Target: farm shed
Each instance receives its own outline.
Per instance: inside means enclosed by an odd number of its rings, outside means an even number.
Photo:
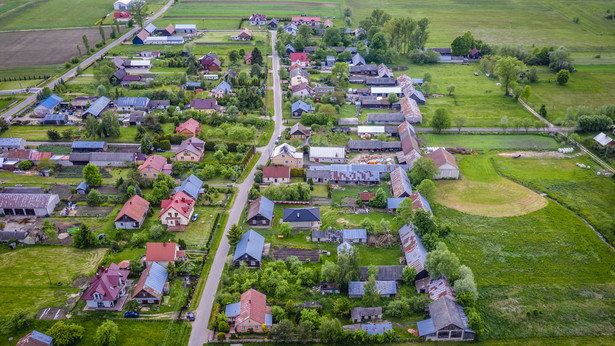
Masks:
[[[434,175],[434,179],[459,179],[459,168],[453,155],[444,149],[440,148],[429,154],[425,155],[426,158],[430,158],[434,161],[435,165],[438,168],[438,172]]]
[[[391,190],[393,197],[397,198],[400,197],[409,197],[412,193],[412,188],[410,180],[407,173],[400,167],[397,167],[391,174]]]
[[[34,109],[34,114],[40,117],[50,114],[55,110],[63,99],[59,96],[55,94],[52,94],[44,100],[37,105]]]
[[[310,147],[309,154],[310,161],[315,162],[340,163],[344,163],[345,159],[345,147]]]
[[[381,297],[395,297],[397,294],[397,286],[395,281],[376,281],[376,286],[379,293]],[[367,281],[351,281],[348,287],[348,294],[349,298],[361,298],[364,294],[364,286]]]
[[[176,24],[175,27],[175,33],[178,34],[194,34],[197,32],[197,28],[196,24]]]
[[[382,281],[393,281],[402,282],[402,272],[406,265],[381,265],[375,267],[379,270],[375,280]],[[368,272],[369,266],[360,266],[360,280],[364,281],[368,280]]]
[[[414,280],[422,279],[428,277],[428,274],[424,267],[427,252],[423,246],[420,239],[414,231],[414,227],[412,223],[410,223],[402,227],[398,231],[402,249],[402,253],[404,254],[407,266],[414,268],[417,273]]]
[[[58,194],[20,194],[0,193],[0,213],[4,215],[23,215],[43,217],[52,214],[56,206],[60,201]]]
[[[382,318],[382,307],[356,307],[351,310],[351,318],[354,323],[358,323],[364,320],[378,320]]]
[[[0,150],[17,149],[24,149],[26,145],[26,140],[22,138],[0,138]]]
[[[433,341],[470,341],[475,339],[475,333],[468,326],[468,319],[462,306],[456,303],[454,299],[449,297],[444,297],[436,299],[428,305],[430,319],[419,321],[417,324],[419,335],[422,340]]]
[[[68,120],[68,116],[64,114],[47,114],[42,120],[41,118],[40,124],[43,125],[64,125],[66,124]]]

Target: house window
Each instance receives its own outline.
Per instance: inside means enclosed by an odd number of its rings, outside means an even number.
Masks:
[[[262,221],[263,225],[266,225],[266,220],[264,220]]]
[[[252,266],[256,265],[256,262],[254,261],[252,261],[250,262]]]
[[[242,330],[245,330],[245,326],[242,326]]]
[[[154,172],[153,177],[156,177],[158,175],[155,173]]]
[[[438,334],[437,333],[439,339],[448,339],[449,337],[449,332],[447,331],[439,331]]]
[[[104,307],[104,303],[102,302],[97,302],[97,307],[101,308]]]
[[[462,334],[462,331],[458,330],[454,331],[451,331],[450,336],[450,338],[461,338]]]

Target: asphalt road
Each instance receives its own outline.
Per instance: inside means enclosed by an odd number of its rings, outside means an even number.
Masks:
[[[241,215],[248,198],[248,193],[254,182],[254,177],[255,169],[253,168],[249,175],[242,184],[235,185],[238,189],[238,195],[233,206],[229,211],[229,218],[226,227],[209,273],[199,305],[195,313],[195,320],[192,324],[192,330],[189,342],[189,346],[199,346],[215,338],[214,332],[208,329],[208,324],[216,293],[224,267],[226,258],[229,252],[230,248],[226,234],[232,225],[240,222]],[[278,72],[280,64],[277,52],[273,48],[274,108],[274,116],[275,126],[273,135],[268,145],[257,149],[262,155],[256,165],[264,165],[268,160],[270,154],[275,146],[275,141],[280,134],[283,128],[282,121],[282,97]],[[271,45],[275,48],[276,36],[276,31],[271,31],[272,36]]]
[[[98,51],[78,65],[85,69],[88,66],[100,58],[112,48],[123,42],[127,39],[135,35],[141,29],[135,26],[133,29],[127,32],[119,38],[105,47]],[[18,113],[32,103],[36,101],[37,93],[34,93],[28,97],[23,101],[2,115],[2,118],[8,121]],[[47,86],[51,89],[61,80],[67,80],[76,74],[77,66],[74,67],[63,75],[50,82]],[[163,8],[144,22],[144,26],[155,20],[168,10],[174,2],[174,0],[170,0]]]

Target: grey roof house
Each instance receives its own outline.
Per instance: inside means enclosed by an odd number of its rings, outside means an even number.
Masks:
[[[236,247],[233,259],[236,266],[240,266],[244,262],[248,267],[255,268],[260,267],[264,245],[264,237],[253,230],[250,230],[244,234]]]
[[[351,310],[351,318],[354,323],[358,323],[364,320],[378,320],[382,318],[382,307],[356,307]]]
[[[314,113],[314,107],[300,100],[299,100],[294,103],[293,103],[291,107],[292,109],[292,117],[299,118],[301,117],[303,113],[310,113],[310,114]]]
[[[422,340],[437,341],[470,341],[475,339],[475,332],[468,327],[468,319],[462,306],[456,303],[454,299],[448,296],[444,296],[433,301],[428,306],[430,318],[426,320],[420,321],[417,324],[419,336]]]
[[[0,196],[0,214],[7,215],[15,215],[34,216],[41,217],[51,215],[54,210],[56,205],[61,201],[57,194],[23,194],[1,193]]]
[[[107,149],[107,143],[103,141],[73,141],[72,146],[72,151],[75,152],[99,152],[106,151]]]
[[[24,149],[26,145],[26,140],[22,138],[0,138],[0,150],[17,149]]]
[[[289,222],[293,228],[308,229],[312,229],[319,228],[321,224],[320,212],[320,208],[285,208],[283,211],[283,222]]]
[[[381,297],[393,297],[397,295],[397,286],[395,281],[376,281],[376,286],[379,293]],[[348,294],[349,298],[360,298],[365,294],[364,287],[366,281],[351,281],[348,287]]]

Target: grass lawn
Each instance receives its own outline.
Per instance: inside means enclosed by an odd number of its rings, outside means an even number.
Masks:
[[[315,16],[341,16],[343,8],[339,5],[339,1],[335,1],[338,7],[332,6],[311,6],[300,3],[294,4],[290,6],[286,3],[282,2],[278,4],[267,2],[252,2],[248,5],[241,3],[234,3],[210,5],[206,2],[193,3],[181,1],[170,9],[165,15],[170,17],[175,16],[228,16],[232,17],[236,16],[249,17],[252,12],[257,13],[267,13],[267,17],[289,17],[295,15],[304,13]],[[192,23],[200,22],[198,18],[193,18]],[[208,19],[205,17],[205,26],[207,26]],[[310,1],[316,3],[323,1]]]
[[[478,64],[463,65],[455,64],[411,65],[409,71],[394,73],[398,75],[404,73],[413,78],[422,78],[426,71],[432,75],[432,85],[437,85],[436,94],[445,94],[441,97],[432,97],[428,98],[425,105],[421,105],[420,109],[423,116],[423,126],[427,128],[437,108],[445,108],[452,119],[460,115],[467,117],[464,127],[500,127],[502,116],[507,116],[510,123],[515,119],[536,119],[528,111],[510,97],[504,97],[501,88],[495,85],[499,81],[488,78],[483,75],[476,77],[473,73],[480,70]],[[455,85],[456,89],[453,97],[448,95],[446,88],[450,85]],[[399,63],[408,66],[410,62],[401,58]]]
[[[615,65],[590,65],[588,66],[575,66],[579,71],[572,74],[570,80],[565,86],[561,86],[556,83],[555,73],[539,73],[539,82],[531,84],[532,92],[529,100],[529,105],[537,111],[542,104],[546,104],[548,120],[553,121],[560,119],[565,120],[566,114],[568,107],[572,107],[575,111],[579,105],[597,107],[607,104],[611,104],[615,102]]]
[[[567,159],[551,159],[547,158],[535,159],[531,158],[511,159],[512,158],[494,157],[497,167],[502,173],[546,193],[582,216],[612,243],[615,243],[615,180],[596,175],[594,171],[577,167],[576,162],[591,166],[597,166],[586,156]]]
[[[479,293],[478,307],[485,321],[486,339],[495,338],[611,335],[615,332],[615,328],[611,322],[615,309],[611,303],[615,296],[615,259],[612,251],[593,231],[571,212],[550,201],[547,206],[534,212],[520,216],[508,217],[488,217],[465,214],[437,204],[432,205],[435,215],[441,220],[446,220],[453,225],[453,234],[445,239],[451,250],[458,255],[462,263],[472,268],[477,282]],[[537,315],[526,314],[537,310]]]
[[[168,16],[166,15],[153,22],[158,27],[165,27],[169,24],[196,24],[198,29],[232,29],[237,30],[240,22],[240,18],[227,17],[213,18],[209,17],[189,18],[191,16],[175,16],[176,18],[172,15]]]
[[[42,145],[44,146],[39,146],[38,149],[41,152],[50,152],[54,154],[65,155],[69,155],[73,149],[69,146],[48,145]]]
[[[8,131],[6,131],[0,135],[1,138],[11,138],[9,137],[23,138],[29,141],[48,141],[47,131],[52,129],[57,130],[62,130],[62,126],[46,125],[12,125]]]
[[[136,260],[140,258],[145,255],[145,248],[132,248],[126,247],[121,251],[105,257],[105,263],[102,265],[108,265],[112,263],[118,263],[124,260]]]
[[[531,135],[476,135],[454,134],[439,134],[419,132],[419,139],[424,146],[431,147],[463,147],[474,150],[492,150],[496,149],[507,150],[556,150],[559,146],[557,142],[551,136]]]
[[[461,156],[457,155],[457,160],[461,173],[461,178],[457,180],[442,180],[437,182],[438,192],[436,200],[446,206],[469,214],[496,217],[522,215],[541,209],[547,205],[547,200],[531,190],[509,180],[499,177],[490,161],[490,155],[469,155]]]
[[[14,90],[18,89],[34,87],[38,84],[44,80],[40,79],[31,79],[33,80],[14,81],[4,82],[0,82],[0,90]]]
[[[197,206],[195,209],[195,214],[199,214],[199,219],[195,222],[190,222],[185,231],[177,233],[177,239],[184,239],[189,247],[199,248],[206,247],[205,243],[208,239],[216,213],[220,211],[220,207],[211,207]]]
[[[341,203],[342,199],[348,197],[352,197],[354,202],[359,196],[359,194],[365,191],[376,193],[381,187],[387,195],[387,198],[392,196],[391,195],[390,187],[389,183],[384,183],[379,186],[355,186],[345,185],[338,188],[332,188],[332,202],[337,204]],[[325,186],[325,194],[326,192],[326,184],[315,184],[315,187],[320,186]]]
[[[106,249],[81,250],[64,246],[36,246],[23,248],[0,254],[0,287],[4,298],[0,303],[0,316],[5,317],[9,315],[17,308],[23,308],[34,314],[41,308],[54,306],[61,307],[65,305],[68,298],[77,296],[79,289],[70,286],[77,275],[87,275],[92,273],[100,263]]]

